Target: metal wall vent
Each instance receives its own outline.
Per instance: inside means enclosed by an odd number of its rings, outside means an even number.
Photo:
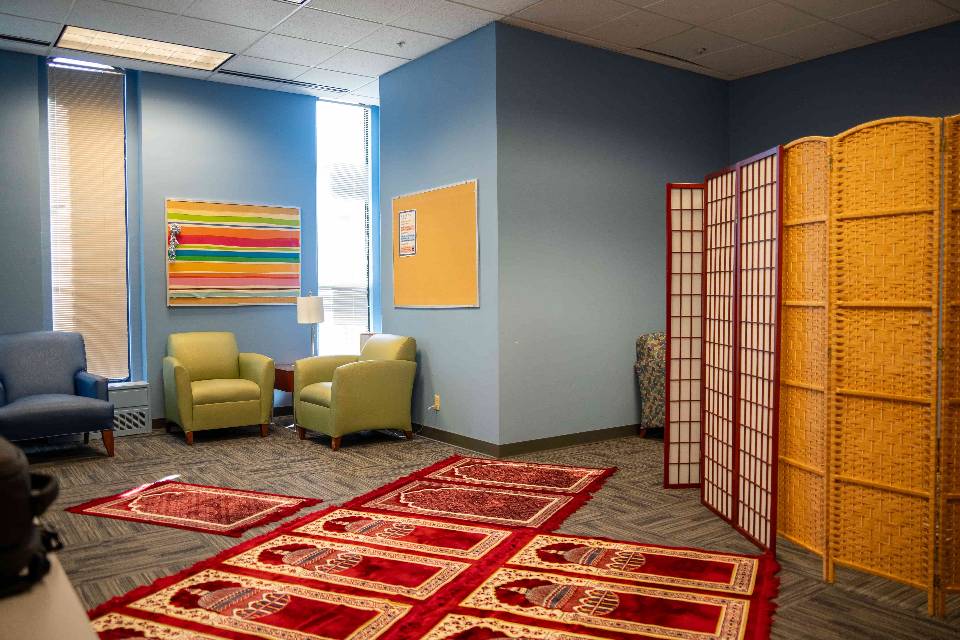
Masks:
[[[217,72],[219,74],[278,83],[306,88],[338,93],[348,93],[349,89],[294,80],[285,79],[249,73],[230,70],[221,70]]]

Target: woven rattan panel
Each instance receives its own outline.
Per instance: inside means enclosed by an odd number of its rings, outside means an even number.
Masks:
[[[665,452],[664,487],[692,487],[700,484],[701,391],[702,261],[704,186],[700,184],[667,184],[667,338],[668,382],[666,388],[666,411],[664,441]]]
[[[960,591],[960,115],[945,119],[945,194],[944,227],[943,320],[942,405],[940,457],[941,497],[941,534],[939,544],[941,556],[941,581],[944,588],[951,591]]]
[[[938,275],[940,188],[940,119],[896,118],[867,123],[839,135],[832,141],[829,322],[831,355],[830,410],[829,564],[836,562],[927,589],[933,602],[934,477],[936,372],[938,321]]]
[[[736,525],[746,535],[763,548],[774,548],[776,539],[776,513],[779,377],[780,235],[780,148],[776,149],[737,164],[739,211],[739,305],[737,330],[738,372],[736,460]]]
[[[709,177],[706,182],[706,206],[704,226],[704,303],[703,332],[702,471],[701,497],[703,502],[724,518],[732,521],[734,514],[734,404],[736,380],[735,373],[735,300],[739,298],[736,288],[736,253],[738,232],[735,170],[731,169]]]
[[[789,540],[822,555],[825,549],[826,522],[827,414],[827,297],[828,293],[827,244],[829,201],[829,138],[809,136],[785,146],[783,154],[782,270],[780,411],[779,438],[778,532]]]

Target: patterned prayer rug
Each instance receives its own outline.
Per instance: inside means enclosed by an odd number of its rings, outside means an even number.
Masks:
[[[96,499],[67,509],[73,513],[134,521],[215,534],[238,537],[249,529],[280,520],[305,507],[319,504],[322,500],[183,483],[174,481],[162,481],[139,487],[123,493]]]
[[[612,640],[650,638],[681,640],[756,640],[768,637],[778,583],[776,562],[769,556],[756,557],[557,534],[512,520],[507,525],[466,515],[485,501],[446,507],[444,517],[393,510],[397,490],[406,486],[470,489],[567,500],[561,509],[580,504],[587,494],[559,494],[556,487],[575,488],[582,481],[554,472],[538,478],[528,469],[468,471],[472,479],[494,477],[492,485],[445,481],[461,457],[432,466],[346,504],[315,512],[225,551],[182,572],[109,601],[89,613],[103,640],[243,640],[255,638],[271,640]],[[528,487],[540,481],[552,488],[538,493]]]

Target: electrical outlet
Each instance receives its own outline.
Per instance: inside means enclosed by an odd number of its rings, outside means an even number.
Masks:
[[[439,412],[441,407],[441,401],[440,394],[436,393],[438,394],[434,394],[434,400],[433,407],[432,407],[434,410]]]

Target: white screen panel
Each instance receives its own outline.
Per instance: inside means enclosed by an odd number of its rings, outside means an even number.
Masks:
[[[664,487],[690,487],[700,485],[701,392],[702,304],[702,276],[704,186],[699,184],[667,184],[667,342],[668,372],[664,442]]]
[[[704,221],[703,321],[702,462],[702,501],[728,520],[732,520],[734,507],[734,449],[735,347],[734,340],[736,285],[737,211],[735,169],[709,177],[706,183],[706,205]]]

